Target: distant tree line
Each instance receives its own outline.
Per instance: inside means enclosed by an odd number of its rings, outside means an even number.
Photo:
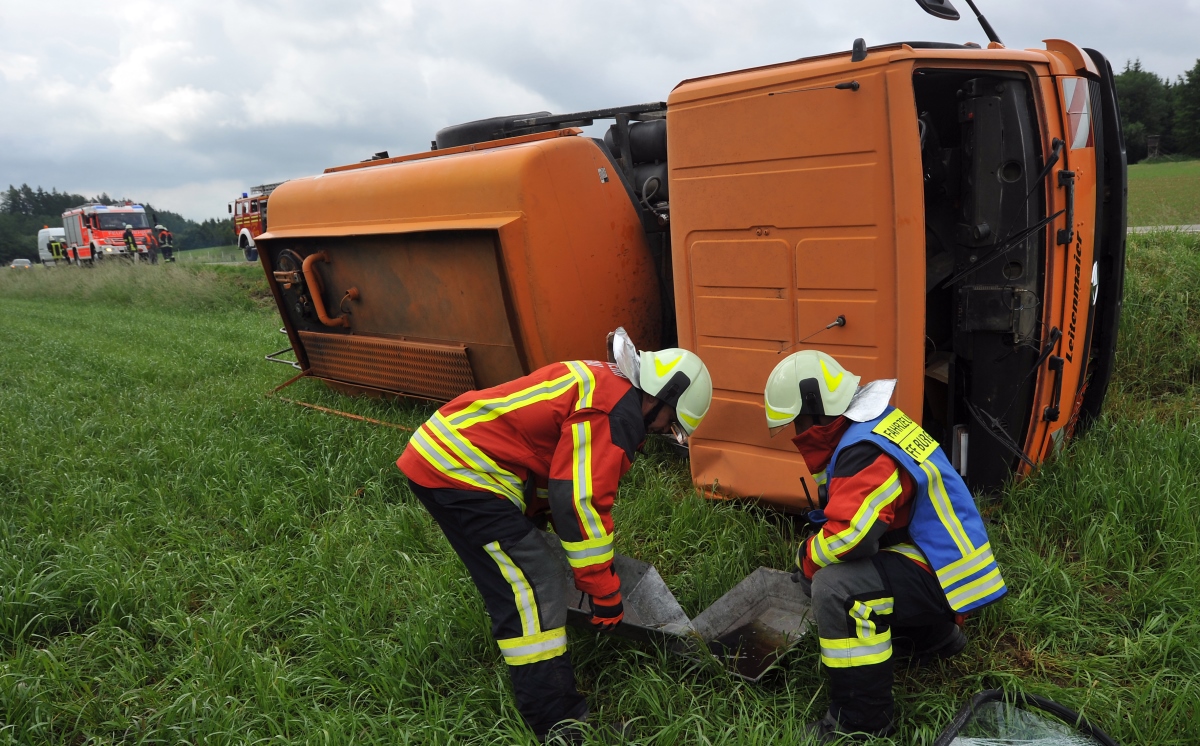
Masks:
[[[1143,68],[1140,59],[1127,63],[1124,70],[1115,79],[1129,160],[1134,163],[1146,158],[1148,153],[1147,136],[1160,136],[1159,152],[1163,155],[1181,155],[1200,157],[1200,62],[1173,83]]]
[[[38,261],[36,240],[37,232],[44,227],[62,227],[61,215],[67,209],[89,203],[111,205],[124,204],[126,200],[113,198],[105,193],[92,198],[53,189],[48,191],[23,184],[19,187],[10,186],[0,194],[0,267],[5,266],[17,257]],[[234,242],[233,223],[231,219],[213,219],[197,222],[169,210],[161,210],[148,203],[133,201],[144,206],[152,224],[162,224],[174,234],[176,248],[180,250],[228,245]]]

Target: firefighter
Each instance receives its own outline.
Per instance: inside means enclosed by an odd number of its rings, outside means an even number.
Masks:
[[[64,260],[63,241],[56,237],[50,240],[49,246],[52,257],[56,262]]]
[[[158,265],[159,249],[159,244],[154,230],[150,230],[146,235],[145,244],[151,264]]]
[[[164,226],[158,223],[155,228],[159,245],[162,253],[164,262],[174,262],[173,249],[173,234]]]
[[[397,463],[416,495],[442,529],[481,593],[491,620],[491,630],[506,663],[520,714],[539,740],[558,737],[573,743],[581,739],[590,708],[575,686],[565,630],[568,588],[560,563],[535,522],[550,519],[573,572],[575,587],[590,597],[591,621],[599,632],[613,629],[624,617],[619,578],[613,567],[613,525],[610,513],[620,479],[631,466],[647,433],[675,433],[679,439],[692,432],[706,414],[713,394],[709,374],[698,356],[683,349],[667,349],[618,359],[617,363],[574,361],[551,364],[517,380],[488,389],[468,392],[448,403],[415,432]]]
[[[136,260],[137,256],[137,248],[136,239],[131,224],[125,223],[123,237],[126,253],[132,258]]]
[[[893,649],[917,663],[956,655],[967,645],[960,625],[963,615],[1001,599],[1007,592],[971,493],[938,445],[917,423],[889,404],[896,381],[880,380],[859,388],[859,379],[826,353],[810,350],[793,354],[777,365],[765,388],[767,423],[774,434],[794,422],[795,443],[817,483],[820,506],[809,518],[821,528],[798,547],[795,579],[810,598],[818,631],[821,662],[830,679],[831,704],[825,716],[806,727],[818,743],[832,743],[849,734],[883,737],[893,733]]]

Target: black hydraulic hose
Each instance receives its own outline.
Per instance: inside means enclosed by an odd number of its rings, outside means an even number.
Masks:
[[[990,41],[998,44],[1002,44],[1000,39],[988,21],[980,12],[972,0],[965,0],[974,13]]]

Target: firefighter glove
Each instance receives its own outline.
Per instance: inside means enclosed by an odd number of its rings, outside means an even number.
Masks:
[[[792,575],[793,582],[800,584],[801,589],[806,597],[811,598],[812,594],[811,586],[812,587],[811,581],[804,575],[803,570],[796,570]]]
[[[592,608],[591,622],[599,631],[612,631],[623,618],[623,607],[620,590],[603,597],[590,597]]]

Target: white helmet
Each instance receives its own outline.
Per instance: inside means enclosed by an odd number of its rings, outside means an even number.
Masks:
[[[708,411],[712,400],[712,382],[706,367],[699,357],[690,351],[678,348],[670,348],[653,352],[643,351],[640,356],[639,388],[675,409],[677,419],[687,435],[692,435]]]
[[[799,414],[837,416],[846,412],[858,389],[859,378],[843,368],[831,355],[814,350],[804,350],[790,355],[778,364],[769,376],[764,393],[768,427],[774,429],[791,423]]]
[[[679,422],[686,435],[692,434],[708,411],[712,398],[712,387],[710,375],[700,358],[692,352],[677,348],[639,353],[623,327],[619,327],[608,335],[607,343],[609,360],[638,388],[674,408]]]
[[[125,229],[132,229],[132,225],[128,223],[127,223],[123,225]]]

